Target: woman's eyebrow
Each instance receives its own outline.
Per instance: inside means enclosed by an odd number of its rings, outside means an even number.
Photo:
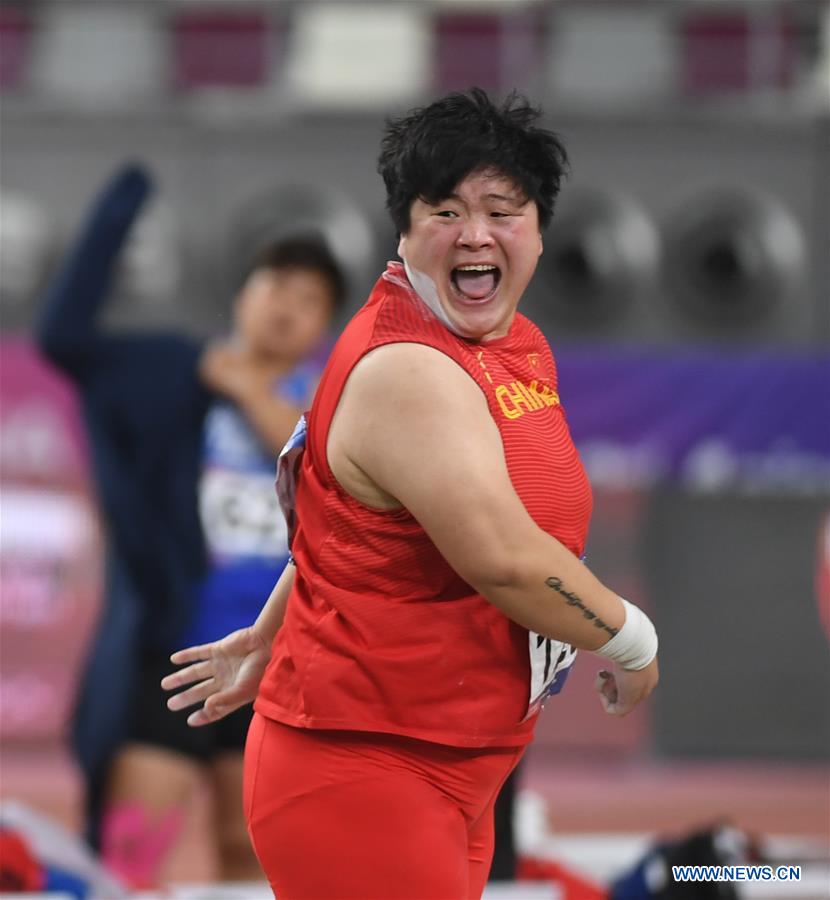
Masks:
[[[504,195],[496,193],[489,193],[484,195],[484,199],[491,201],[508,203],[518,207],[523,206],[527,202],[526,198],[515,195]],[[453,191],[446,197],[444,203],[447,199],[459,202],[464,202],[462,197]],[[433,205],[440,205],[440,200],[439,203]]]
[[[525,198],[514,195],[505,195],[494,193],[490,193],[485,196],[485,199],[497,202],[505,202],[514,206],[519,207],[523,206],[527,202]]]

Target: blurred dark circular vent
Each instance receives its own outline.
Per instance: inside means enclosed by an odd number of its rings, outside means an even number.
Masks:
[[[578,330],[608,329],[624,317],[627,311],[653,282],[658,265],[659,244],[656,231],[650,219],[633,200],[622,195],[587,189],[575,189],[563,197],[544,240],[544,252],[540,262],[540,274],[546,284],[543,304],[536,302],[537,311],[546,318]]]
[[[680,315],[706,332],[740,331],[763,326],[790,295],[803,270],[804,242],[799,229],[784,207],[759,193],[723,189],[708,191],[691,198],[667,224],[664,265],[666,297]]]

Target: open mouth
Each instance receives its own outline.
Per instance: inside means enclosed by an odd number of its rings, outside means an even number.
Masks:
[[[469,264],[456,267],[452,270],[450,279],[455,293],[463,300],[475,302],[482,302],[490,299],[495,294],[501,279],[501,273],[498,267],[490,264]]]

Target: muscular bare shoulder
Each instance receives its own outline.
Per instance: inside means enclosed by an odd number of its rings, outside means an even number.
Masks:
[[[424,452],[443,429],[455,427],[452,423],[467,410],[472,409],[475,416],[489,418],[486,403],[477,385],[461,367],[440,351],[425,345],[413,343],[394,343],[372,350],[358,362],[347,380],[330,428],[327,448],[329,463],[336,478],[349,493],[368,505],[386,509],[399,507],[401,503],[389,489],[394,487],[395,477],[383,487],[377,481],[377,466],[372,463],[379,455],[387,455],[393,465],[405,465],[412,452],[421,446]],[[367,469],[372,469],[374,477],[368,474]]]
[[[363,357],[352,371],[346,387],[362,398],[381,405],[404,402],[415,411],[426,403],[432,408],[432,401],[444,396],[449,407],[465,407],[472,403],[486,413],[486,403],[480,390],[469,374],[446,354],[432,347],[417,343],[396,343],[379,347]]]

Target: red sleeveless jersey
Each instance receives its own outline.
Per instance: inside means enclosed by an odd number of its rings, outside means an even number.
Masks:
[[[480,387],[500,431],[512,484],[534,521],[578,556],[583,553],[592,503],[590,488],[568,430],[557,390],[557,375],[551,351],[538,328],[518,313],[505,337],[485,342],[462,339],[445,328],[414,293],[400,263],[390,263],[364,307],[355,315],[334,348],[308,418],[308,434],[296,490],[296,531],[292,546],[298,572],[255,706],[261,714],[293,726],[392,733],[460,747],[523,745],[531,739],[539,702],[528,704],[552,679],[553,666],[573,662],[572,648],[537,637],[511,621],[456,574],[408,510],[378,511],[359,503],[340,487],[326,462],[327,433],[346,380],[355,364],[370,350],[389,343],[416,342],[438,349],[459,364]]]

